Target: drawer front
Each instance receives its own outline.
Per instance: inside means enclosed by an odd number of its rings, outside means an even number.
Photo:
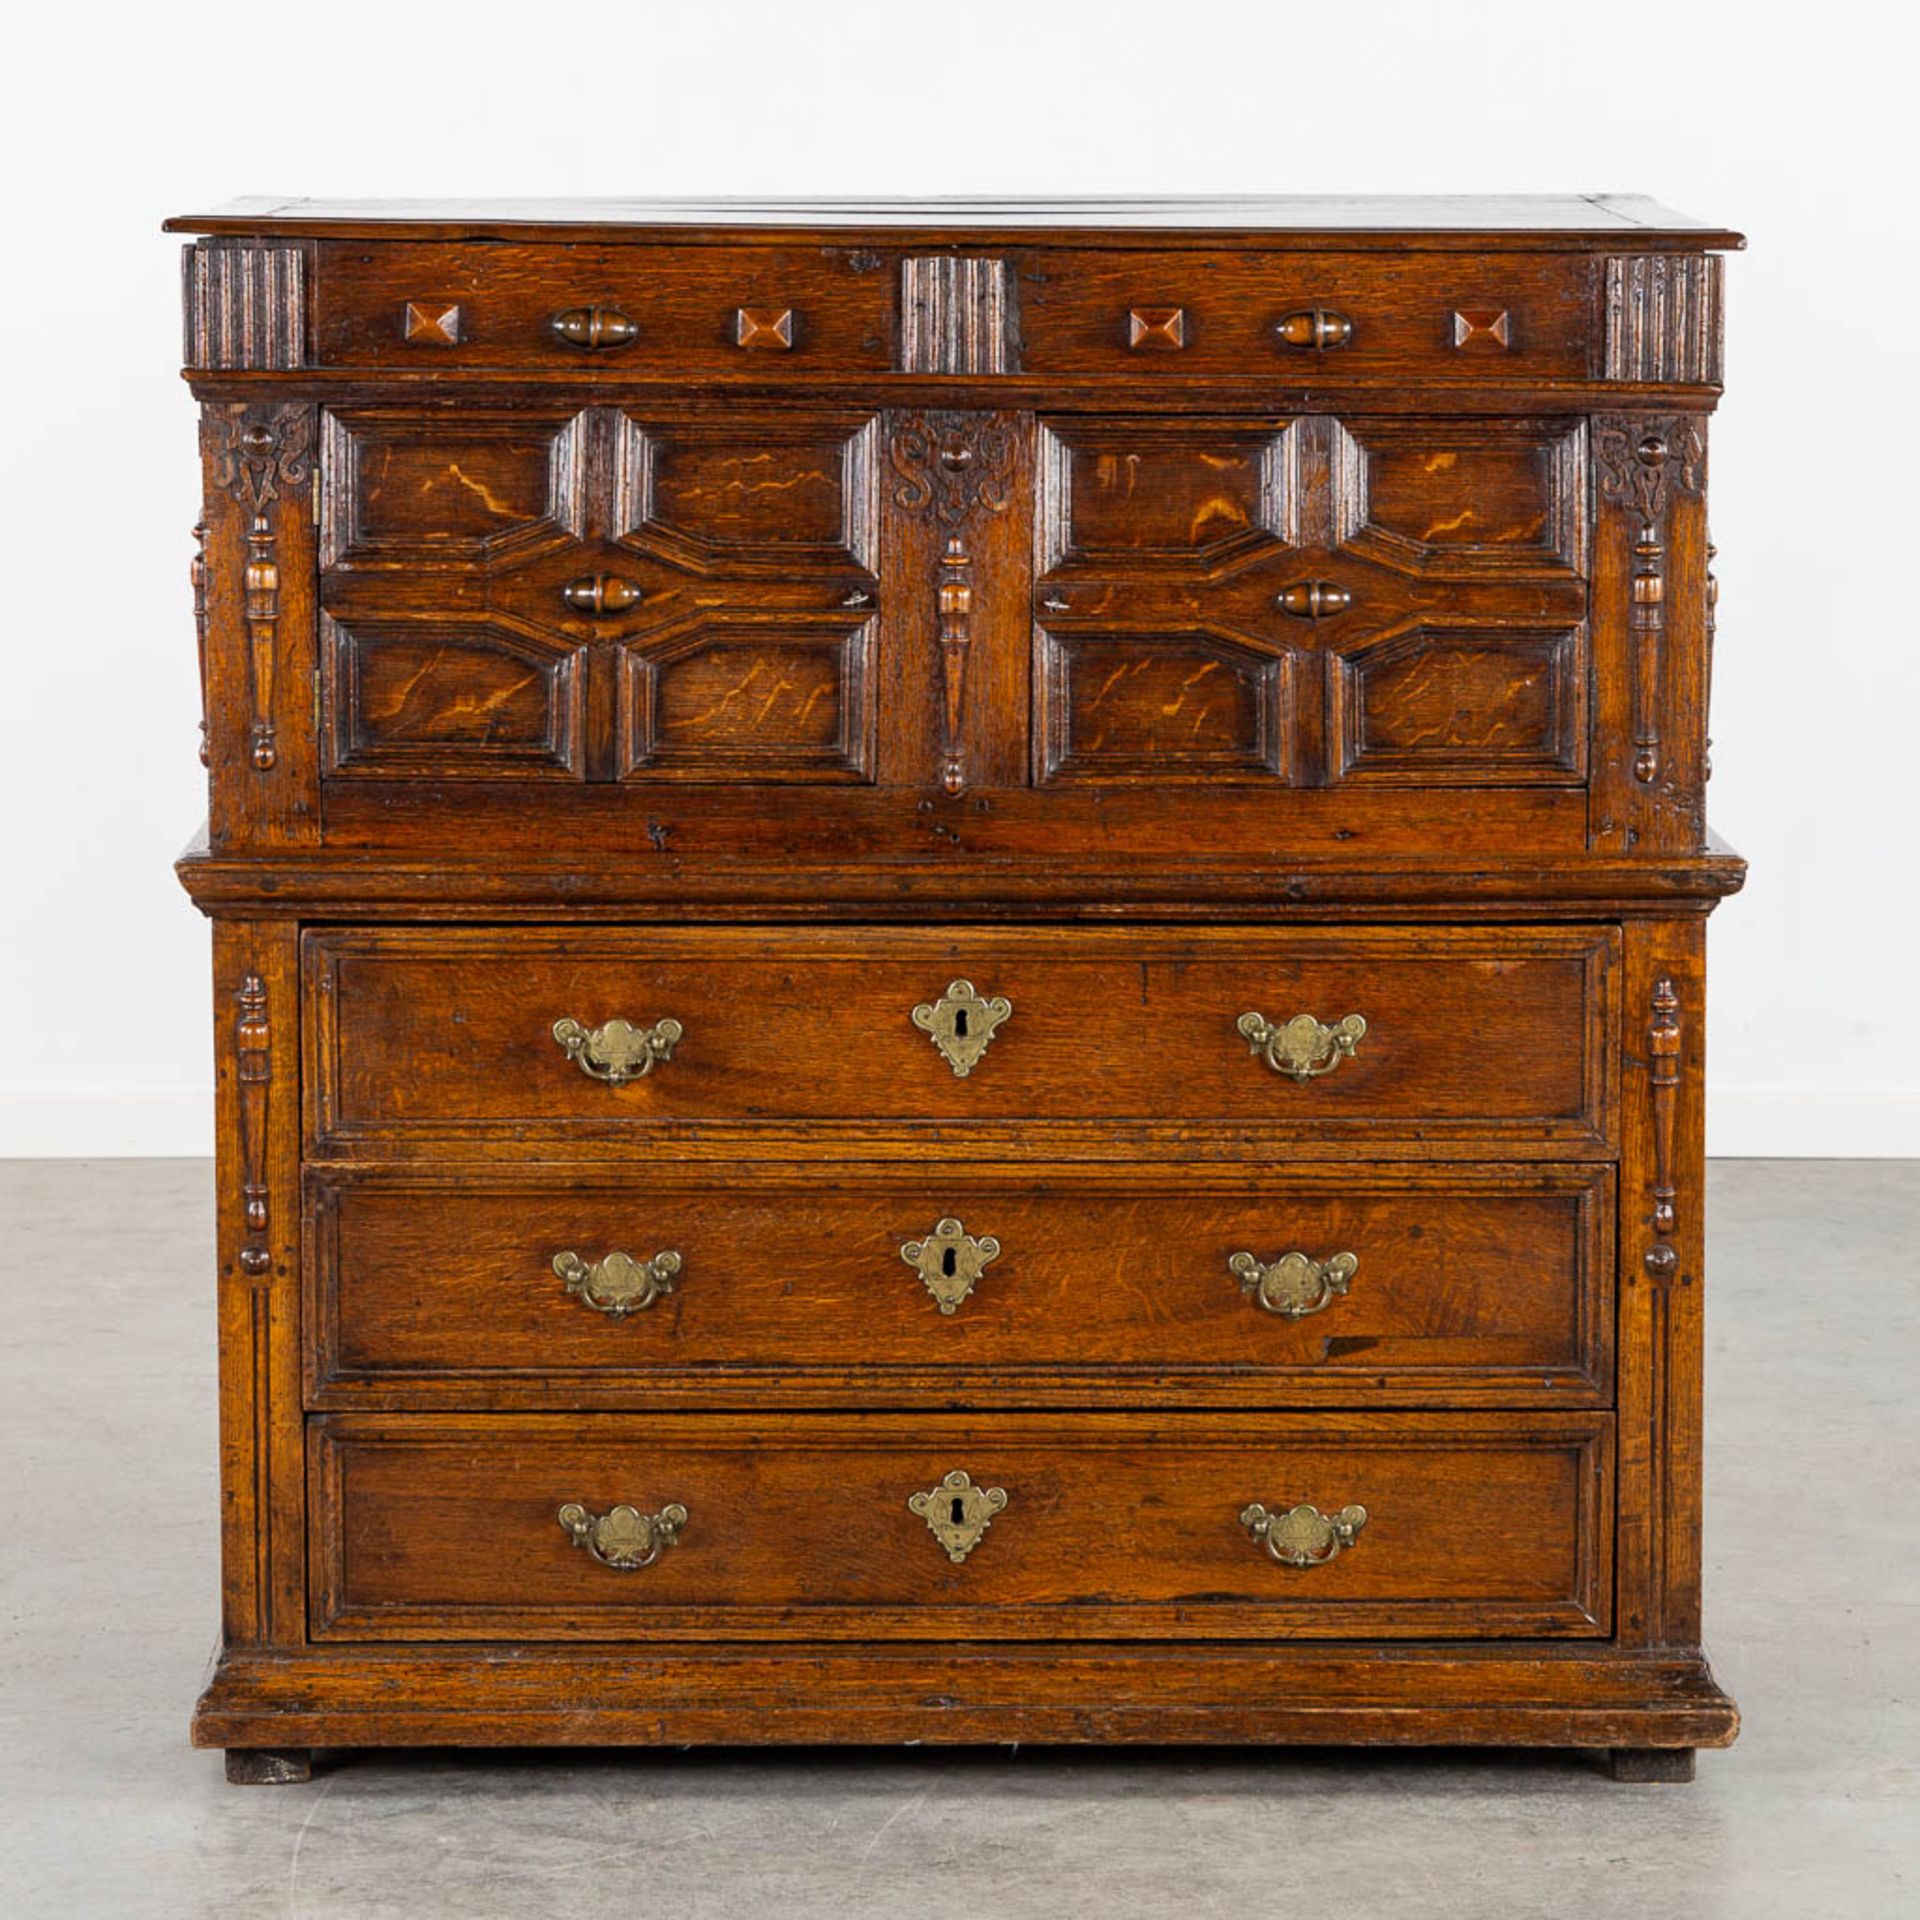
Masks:
[[[313,1632],[321,1639],[516,1639],[1153,1636],[1170,1638],[1483,1637],[1603,1634],[1609,1626],[1611,1419],[1595,1415],[1178,1416],[798,1418],[770,1425],[713,1417],[320,1417],[310,1428]]]
[[[1487,382],[1591,378],[1598,370],[1599,309],[1593,260],[1568,255],[1434,256],[1396,261],[1354,254],[1073,251],[1031,255],[1023,264],[1019,284],[1022,367],[1032,375],[1127,375],[1136,380],[1249,379],[1280,386],[1448,380]]]
[[[322,1406],[612,1406],[881,1403],[934,1396],[937,1403],[1139,1402],[1177,1396],[1243,1404],[1601,1404],[1609,1391],[1610,1168],[1597,1167],[1400,1170],[1294,1167],[1259,1174],[1200,1168],[1162,1174],[956,1167],[887,1170],[730,1168],[650,1175],[642,1185],[618,1173],[313,1170],[308,1174],[315,1401]]]
[[[1448,1140],[1495,1140],[1525,1158],[1610,1151],[1612,998],[1619,935],[1611,928],[1532,929],[1243,932],[671,929],[315,931],[306,936],[312,1141],[319,1152],[587,1146],[642,1152],[748,1143],[802,1157],[842,1157],[863,1142],[882,1152],[922,1153],[948,1141],[968,1156],[1072,1142],[1073,1154],[1249,1152],[1283,1140],[1324,1139],[1419,1155]]]
[[[587,243],[568,246],[321,242],[310,301],[313,363],[323,368],[575,372],[585,379],[732,378],[766,386],[823,377],[958,373],[1160,383],[1206,380],[1283,387],[1452,380],[1473,385],[1597,378],[1602,366],[1598,263],[1572,254],[1432,255],[1398,260],[1333,252],[968,248],[948,251],[746,244],[676,247]]]
[[[576,372],[583,380],[680,374],[735,375],[765,383],[825,374],[885,373],[895,364],[895,275],[878,256],[855,249],[747,245],[675,248],[594,245],[558,247],[471,246],[430,242],[371,246],[324,244],[318,250],[312,321],[316,362],[323,367],[417,367],[424,371],[507,368]]]

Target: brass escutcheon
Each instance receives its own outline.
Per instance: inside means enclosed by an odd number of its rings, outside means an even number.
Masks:
[[[1336,1296],[1346,1295],[1358,1265],[1357,1255],[1343,1251],[1320,1263],[1298,1250],[1287,1252],[1271,1264],[1263,1263],[1249,1251],[1235,1252],[1228,1260],[1229,1269],[1240,1281],[1244,1292],[1255,1298],[1264,1310],[1296,1320],[1324,1310]]]
[[[590,1264],[570,1250],[556,1255],[551,1262],[554,1273],[564,1281],[568,1294],[580,1297],[586,1305],[616,1318],[650,1307],[657,1298],[672,1291],[674,1278],[682,1270],[682,1256],[675,1250],[664,1250],[644,1262],[617,1250]]]
[[[572,1018],[561,1018],[552,1028],[552,1036],[567,1056],[588,1076],[617,1087],[649,1074],[656,1064],[670,1059],[685,1030],[679,1020],[663,1018],[650,1027],[641,1027],[619,1018],[591,1031]]]
[[[957,1077],[966,1078],[983,1055],[999,1026],[1011,1016],[1011,1002],[1003,997],[983,998],[969,980],[956,978],[937,1001],[916,1005],[911,1011],[912,1023],[928,1034]]]
[[[899,1250],[901,1259],[916,1269],[943,1316],[951,1315],[970,1294],[985,1267],[1001,1253],[1000,1242],[993,1236],[972,1236],[955,1217],[940,1218],[927,1238],[903,1244]]]
[[[1369,1517],[1363,1505],[1348,1505],[1332,1516],[1324,1515],[1312,1504],[1301,1504],[1280,1512],[1271,1512],[1257,1501],[1243,1509],[1238,1518],[1252,1539],[1263,1547],[1276,1562],[1293,1568],[1310,1568],[1326,1564],[1352,1545]]]
[[[1276,1025],[1256,1011],[1247,1011],[1237,1018],[1236,1029],[1248,1040],[1250,1052],[1264,1056],[1272,1069],[1300,1082],[1333,1071],[1343,1059],[1350,1057],[1369,1027],[1364,1017],[1351,1013],[1330,1027],[1304,1012]]]
[[[976,1488],[966,1472],[958,1469],[948,1472],[935,1488],[910,1496],[906,1504],[913,1513],[923,1519],[953,1564],[962,1563],[984,1536],[994,1517],[1007,1507],[1009,1496],[1003,1488]]]
[[[603,1515],[595,1516],[582,1505],[570,1502],[559,1509],[556,1518],[574,1544],[582,1548],[600,1563],[619,1571],[639,1570],[651,1566],[665,1549],[676,1543],[689,1517],[685,1506],[672,1502],[654,1514],[646,1514],[627,1504],[616,1505]]]

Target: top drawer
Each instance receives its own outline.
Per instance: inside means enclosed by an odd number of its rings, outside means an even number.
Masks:
[[[1522,1156],[1595,1157],[1611,1151],[1617,933],[1606,927],[1370,930],[659,929],[319,931],[306,936],[312,1138],[321,1153],[772,1153],[804,1158],[921,1152],[1234,1157],[1312,1140],[1417,1158],[1455,1140]]]
[[[320,367],[575,371],[595,379],[736,378],[761,384],[877,374],[1000,375],[1154,385],[1199,380],[1286,387],[1405,381],[1530,382],[1591,379],[1602,374],[1606,262],[1578,254],[1362,254],[1154,249],[957,250],[935,254],[848,247],[537,245],[421,242],[319,245],[311,282],[312,361]]]

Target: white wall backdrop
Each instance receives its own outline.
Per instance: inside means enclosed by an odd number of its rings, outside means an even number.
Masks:
[[[1752,251],[1730,264],[1729,401],[1714,431],[1714,516],[1722,580],[1713,819],[1755,864],[1752,882],[1713,922],[1716,1153],[1920,1154],[1920,996],[1913,987],[1920,649],[1914,611],[1919,416],[1912,191],[1914,11],[1844,0],[1810,11],[1754,0],[1610,10],[1488,0],[1468,10],[1409,0],[1318,10],[1234,0],[1182,11],[1132,0],[1029,0],[1019,8],[761,4],[569,13],[471,0],[454,9],[343,1],[292,11],[205,0],[196,9],[31,7],[16,15],[0,85],[0,158],[9,187],[0,493],[6,588],[0,599],[0,1154],[202,1153],[211,1142],[204,929],[168,869],[203,812],[186,565],[197,505],[192,406],[177,377],[176,248],[159,219],[236,194],[1466,190],[1642,190],[1751,235]]]

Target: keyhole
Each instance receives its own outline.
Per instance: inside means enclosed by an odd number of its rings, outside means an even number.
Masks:
[[[964,1008],[957,1008],[954,1014],[954,1030],[956,1037],[966,1038],[968,1034],[968,1011]]]
[[[949,1247],[944,1250],[942,1258],[942,1272],[947,1277],[954,1277],[957,1271],[957,1260],[955,1248]]]
[[[951,1523],[956,1526],[963,1525],[965,1519],[964,1504],[961,1498],[956,1497],[951,1500]]]

